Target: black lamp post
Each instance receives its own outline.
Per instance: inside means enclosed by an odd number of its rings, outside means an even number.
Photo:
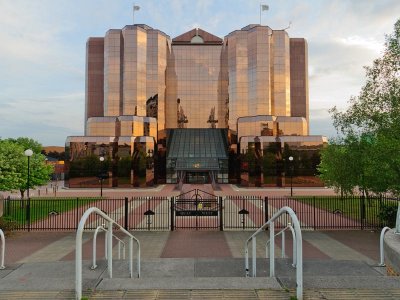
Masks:
[[[289,158],[288,158],[290,162],[290,175],[291,183],[290,181],[291,187],[291,198],[293,195],[293,156],[289,156]]]
[[[101,163],[100,170],[100,176],[101,190],[101,194],[100,194],[102,198],[103,192],[103,180],[104,176],[103,171],[104,173],[103,168],[104,157],[102,156],[100,156],[100,165]]]
[[[27,197],[29,200],[30,194],[29,195],[30,181],[30,158],[33,154],[33,151],[31,149],[27,149],[26,151],[25,149],[24,155],[27,156],[28,160],[28,168],[27,172],[28,170],[27,185]]]

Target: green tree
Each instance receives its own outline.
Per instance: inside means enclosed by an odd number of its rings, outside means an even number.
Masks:
[[[16,139],[12,139],[0,140],[0,190],[5,191],[19,190],[23,199],[27,186],[27,179],[28,159],[24,154],[25,149],[32,149],[33,153],[30,159],[30,184],[29,188],[33,188],[47,183],[53,171],[53,167],[45,164],[45,156],[41,154],[42,146],[37,142],[28,138],[20,138]]]
[[[372,66],[366,67],[366,83],[361,89],[359,96],[350,98],[350,107],[345,111],[340,111],[335,107],[330,110],[336,129],[343,134],[343,138],[332,142],[322,153],[322,159],[319,169],[322,178],[326,183],[347,193],[357,187],[368,196],[368,192],[381,193],[390,191],[400,195],[400,146],[398,140],[400,132],[400,19],[394,24],[394,32],[386,37],[385,48],[382,56],[374,61]]]
[[[329,145],[321,150],[321,162],[318,168],[320,178],[324,181],[327,186],[334,188],[336,192],[340,192],[341,196],[352,194],[354,188],[357,184],[357,180],[358,176],[356,164],[353,157],[353,155],[343,139],[330,140]]]
[[[350,106],[346,111],[341,112],[335,107],[331,109],[335,127],[340,131],[346,134],[350,132],[367,132],[388,131],[394,133],[399,133],[400,125],[400,32],[400,19],[394,24],[394,32],[386,37],[385,48],[382,57],[375,60],[371,66],[365,67],[366,71],[366,83],[362,88],[359,96],[350,98]]]

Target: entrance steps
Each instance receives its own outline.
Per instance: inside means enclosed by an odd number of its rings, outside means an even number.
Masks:
[[[95,299],[234,299],[288,299],[295,294],[295,270],[291,265],[291,259],[276,259],[276,277],[266,277],[269,273],[268,261],[263,258],[257,258],[257,278],[244,278],[244,258],[158,258],[142,260],[141,278],[129,278],[127,261],[115,260],[113,264],[113,279],[108,278],[105,260],[99,260],[97,269],[90,270],[91,261],[83,261],[83,295]],[[316,260],[304,260],[304,299],[400,299],[400,278],[385,276],[384,269],[360,261]],[[73,261],[60,261],[56,262],[17,264],[10,266],[5,270],[0,270],[0,299],[72,299],[74,295],[75,266]],[[136,266],[134,261],[134,272]]]

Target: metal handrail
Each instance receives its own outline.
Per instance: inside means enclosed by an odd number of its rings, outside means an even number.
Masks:
[[[275,220],[285,213],[288,213],[291,218],[293,225],[295,233],[296,253],[296,284],[297,284],[296,293],[297,299],[302,300],[303,298],[303,272],[302,249],[302,235],[299,221],[296,215],[293,210],[288,206],[283,207],[276,213],[262,226],[252,235],[246,240],[245,245],[245,273],[247,278],[249,276],[248,247],[250,240],[252,241],[252,277],[256,277],[256,236],[265,230],[265,228],[269,227],[270,235],[270,277],[274,277],[275,275]]]
[[[286,227],[276,234],[275,235],[276,238],[278,235],[282,235],[281,242],[281,257],[284,258],[285,258],[285,231],[289,229],[291,230],[293,243],[293,261],[292,266],[295,267],[296,267],[296,254],[297,252],[295,240],[295,232],[293,228],[289,222],[287,226],[288,227]],[[266,243],[266,258],[268,258],[269,257],[268,252],[269,254],[269,248],[270,238]]]
[[[383,244],[384,236],[386,232],[387,231],[391,229],[392,228],[386,227],[384,227],[381,232],[380,237],[380,261],[379,266],[385,267],[386,266],[384,262],[384,255]]]
[[[112,237],[113,225],[117,227],[124,233],[130,237],[129,244],[129,265],[130,277],[133,278],[133,240],[135,240],[138,246],[137,261],[137,267],[138,277],[140,277],[140,243],[136,238],[97,207],[91,207],[85,211],[79,223],[76,235],[76,251],[75,268],[76,276],[75,283],[76,299],[81,299],[82,295],[82,237],[85,224],[89,216],[93,213],[95,213],[103,218],[108,221],[108,230],[109,232],[106,239],[107,243],[108,263],[108,273],[110,278],[112,278]]]
[[[1,262],[0,269],[5,269],[4,263],[5,251],[5,239],[4,232],[0,229],[1,245],[2,248],[1,253]]]
[[[91,268],[93,270],[97,268],[96,259],[97,237],[97,235],[100,230],[104,231],[106,235],[105,242],[105,259],[108,259],[107,252],[107,237],[108,231],[105,227],[104,229],[104,224],[99,226],[98,226],[95,231],[93,239],[93,258],[92,256],[93,262]],[[121,249],[120,245],[122,244],[123,245],[122,250],[123,248],[123,259],[125,259],[125,247],[126,245],[124,241],[123,241],[115,235],[113,233],[113,237],[118,241],[118,259],[121,259]]]

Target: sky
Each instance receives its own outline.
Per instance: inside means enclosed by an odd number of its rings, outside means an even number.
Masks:
[[[309,80],[310,134],[332,137],[336,135],[328,110],[334,106],[343,110],[347,108],[350,97],[358,95],[365,80],[364,66],[371,65],[374,59],[380,56],[384,48],[385,34],[392,33],[394,24],[400,16],[400,0],[281,0],[258,1],[250,0],[132,0],[0,0],[0,138],[17,137],[31,137],[46,146],[54,145],[63,146],[68,135],[83,135],[85,92],[85,55],[87,38],[97,36],[103,37],[109,28],[120,29],[133,22],[132,6],[140,5],[140,10],[135,12],[134,22],[151,26],[164,32],[173,38],[193,28],[198,27],[222,38],[232,31],[260,22],[260,4],[267,4],[270,10],[262,12],[261,23],[275,29],[290,27],[287,31],[290,37],[302,37],[308,41]]]

